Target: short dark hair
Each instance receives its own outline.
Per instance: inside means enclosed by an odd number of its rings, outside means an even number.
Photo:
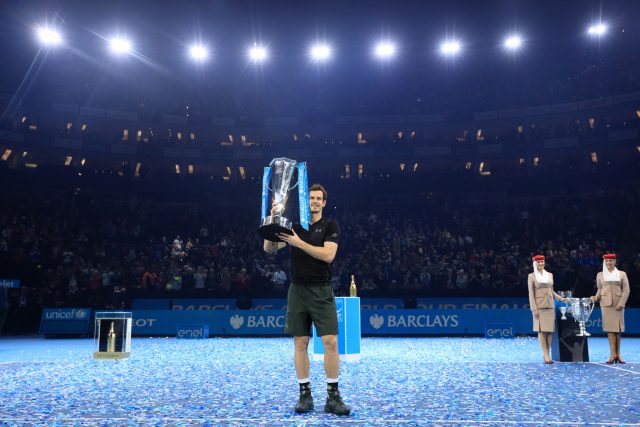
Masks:
[[[327,192],[325,188],[321,185],[316,183],[317,184],[313,184],[309,189],[309,192],[314,191],[321,191],[323,194],[323,201],[326,201],[327,199]]]

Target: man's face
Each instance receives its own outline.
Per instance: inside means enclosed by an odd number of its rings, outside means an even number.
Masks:
[[[317,213],[321,213],[323,208],[326,206],[326,200],[323,200],[323,191],[312,191],[309,193],[310,201],[310,210],[312,214]]]

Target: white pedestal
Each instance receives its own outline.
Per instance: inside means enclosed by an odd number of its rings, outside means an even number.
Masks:
[[[360,297],[336,297],[335,300],[338,319],[338,350],[341,361],[359,361],[361,356],[360,350],[361,338]],[[314,360],[322,360],[324,357],[324,349],[321,338],[317,334],[315,327],[313,327],[313,356]]]

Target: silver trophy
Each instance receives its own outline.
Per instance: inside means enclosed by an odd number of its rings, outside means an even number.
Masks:
[[[574,319],[579,323],[580,330],[577,336],[591,336],[586,330],[586,323],[589,319],[594,307],[593,301],[589,298],[566,298],[570,301],[567,302],[567,312],[571,314]]]
[[[565,306],[560,306],[559,309],[562,315],[561,320],[567,320],[566,314],[569,307]],[[558,291],[558,293],[561,297],[566,298],[572,298],[572,291]]]
[[[567,320],[566,314],[568,307],[564,306],[562,306],[559,308],[562,315],[561,318],[563,320]]]
[[[273,194],[272,204],[268,206],[269,211],[271,206],[275,205],[276,208],[272,215],[266,216],[261,222],[258,232],[260,236],[264,239],[276,242],[282,241],[278,237],[279,233],[293,235],[292,228],[292,221],[283,216],[288,196],[289,191],[296,187],[297,183],[290,187],[290,184],[297,167],[297,161],[286,158],[275,158],[270,162],[271,174],[271,186],[269,189]]]

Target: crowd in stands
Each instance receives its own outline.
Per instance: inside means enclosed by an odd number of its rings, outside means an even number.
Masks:
[[[10,327],[17,331],[35,331],[42,307],[87,306],[98,308],[128,308],[132,297],[284,297],[290,280],[288,248],[274,256],[263,253],[262,242],[255,231],[258,220],[253,209],[202,204],[182,205],[166,201],[153,203],[126,203],[104,196],[81,196],[32,194],[27,197],[5,193],[0,206],[0,263],[4,278],[21,278],[22,288],[9,291],[10,319],[22,319]],[[339,220],[341,235],[338,255],[334,263],[332,283],[336,294],[347,294],[351,275],[355,275],[362,297],[439,296],[524,296],[526,277],[532,268],[531,255],[543,252],[547,257],[549,270],[554,273],[556,290],[573,290],[582,296],[592,295],[603,252],[618,251],[621,268],[628,271],[632,286],[632,305],[640,293],[636,283],[640,273],[640,240],[631,214],[640,208],[639,194],[633,190],[515,199],[451,197],[443,194],[428,196],[418,193],[397,198],[393,203],[376,203],[375,185],[366,197],[334,198],[324,214]]]

